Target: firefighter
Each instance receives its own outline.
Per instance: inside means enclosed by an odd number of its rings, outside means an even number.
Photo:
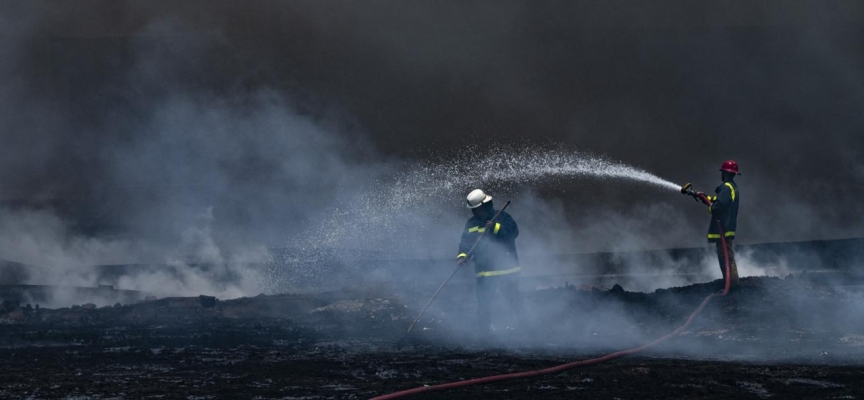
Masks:
[[[477,189],[467,195],[467,207],[471,210],[473,215],[467,222],[462,232],[457,258],[457,265],[461,266],[469,259],[468,252],[482,232],[486,232],[484,238],[474,249],[470,257],[474,262],[476,278],[477,318],[479,333],[484,334],[496,329],[491,325],[492,306],[497,294],[505,298],[511,307],[508,313],[512,324],[514,319],[518,318],[521,299],[518,290],[520,269],[515,243],[519,233],[517,224],[508,213],[502,211],[496,220],[492,221],[497,212],[493,206],[492,197]]]
[[[708,241],[715,244],[722,274],[725,282],[726,274],[722,236],[726,239],[729,262],[730,281],[733,286],[737,285],[739,279],[736,262],[734,256],[734,241],[736,233],[740,197],[740,193],[734,179],[735,175],[740,175],[738,164],[733,159],[723,163],[720,167],[722,184],[716,188],[714,196],[707,196],[710,201],[709,210],[712,216],[708,232]],[[720,221],[720,227],[716,222]]]

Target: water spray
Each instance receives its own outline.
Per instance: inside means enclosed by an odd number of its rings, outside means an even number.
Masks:
[[[678,191],[680,186],[641,169],[609,158],[605,156],[576,151],[552,150],[534,147],[524,148],[492,147],[481,149],[470,148],[453,159],[424,165],[419,168],[404,171],[400,181],[410,182],[423,186],[439,188],[456,188],[497,183],[506,185],[533,183],[587,177],[601,180],[614,179],[624,179]]]
[[[300,249],[297,257],[307,260],[314,260],[322,250],[347,247],[392,251],[392,232],[399,232],[406,214],[415,214],[419,204],[424,205],[426,215],[445,217],[455,202],[454,195],[470,188],[483,187],[502,194],[519,192],[525,186],[556,184],[569,187],[574,180],[585,179],[604,181],[619,181],[624,180],[667,190],[679,191],[682,187],[647,171],[604,156],[578,151],[537,147],[490,146],[481,148],[470,146],[452,157],[423,162],[413,162],[389,169],[355,197],[333,206],[323,221],[297,237],[290,247]],[[268,292],[277,292],[294,279],[298,271],[283,267],[295,262],[278,260],[268,271]],[[302,272],[311,275],[319,274],[317,269]],[[355,234],[360,230],[368,233],[361,238]]]

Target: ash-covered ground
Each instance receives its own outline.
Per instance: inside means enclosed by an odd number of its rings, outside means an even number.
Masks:
[[[257,398],[300,399],[365,398],[418,386],[547,367],[641,344],[667,333],[679,326],[707,294],[720,290],[720,281],[643,293],[569,286],[525,293],[525,311],[516,329],[499,329],[493,337],[481,337],[473,333],[474,300],[470,284],[449,286],[407,340],[404,331],[428,296],[428,291],[377,285],[324,293],[262,296],[222,301],[209,297],[166,298],[125,305],[47,309],[5,302],[0,310],[0,398]],[[422,395],[417,398],[863,398],[864,393],[864,314],[856,307],[864,303],[864,295],[859,286],[826,285],[803,277],[771,278],[743,278],[741,287],[728,296],[714,300],[692,326],[679,337],[642,354],[560,374]]]

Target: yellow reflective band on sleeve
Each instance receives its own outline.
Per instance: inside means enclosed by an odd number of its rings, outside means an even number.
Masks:
[[[498,234],[499,231],[501,226],[500,223],[496,223],[493,232],[494,234]]]
[[[708,238],[711,239],[719,239],[721,235],[717,234],[708,234]],[[733,231],[729,231],[725,232],[725,234],[726,237],[733,237],[735,236],[735,232]]]
[[[482,233],[485,232],[485,228],[486,227],[482,228],[478,226],[474,226],[476,227],[469,228],[468,231],[469,233],[476,232]]]
[[[505,275],[515,273],[521,271],[521,267],[517,267],[505,270],[493,271],[486,271],[480,272],[475,275],[478,277],[485,277]]]
[[[457,255],[457,259],[462,258],[468,257],[466,253],[460,253]]]
[[[730,188],[732,201],[735,201],[736,197],[736,192],[732,184],[728,182],[725,182],[725,185]]]

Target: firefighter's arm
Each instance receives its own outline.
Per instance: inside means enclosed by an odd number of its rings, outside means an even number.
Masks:
[[[722,214],[731,205],[732,201],[731,190],[728,186],[724,185],[718,194],[712,198],[712,204],[709,210],[712,214]]]
[[[457,256],[457,261],[460,265],[466,261],[468,256],[467,253],[471,245],[469,237],[469,230],[470,220],[464,227],[462,232],[459,246]]]
[[[487,225],[487,229],[490,229],[490,234],[500,237],[517,238],[519,233],[517,224],[509,214],[502,213],[496,221],[490,221]]]
[[[716,200],[716,196],[708,196],[706,193],[699,191],[697,192],[696,193],[696,197],[697,201],[701,201],[702,202],[706,205],[710,207],[712,202]]]

